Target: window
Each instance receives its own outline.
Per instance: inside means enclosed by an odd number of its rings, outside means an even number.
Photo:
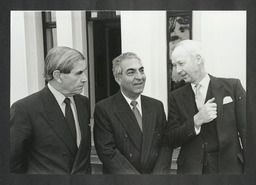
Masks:
[[[44,45],[44,55],[46,56],[49,50],[52,48],[57,46],[57,41],[56,24],[56,13],[53,11],[48,11],[46,12],[42,12],[43,31]]]

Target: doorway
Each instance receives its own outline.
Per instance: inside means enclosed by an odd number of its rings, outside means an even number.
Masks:
[[[121,34],[120,21],[120,17],[115,16],[111,17],[102,17],[100,16],[96,19],[91,19],[90,24],[92,35],[92,46],[88,46],[93,49],[93,60],[94,76],[93,74],[94,82],[94,87],[95,101],[95,103],[112,95],[116,93],[119,89],[119,87],[115,80],[113,76],[112,69],[112,60],[116,57],[121,54]]]

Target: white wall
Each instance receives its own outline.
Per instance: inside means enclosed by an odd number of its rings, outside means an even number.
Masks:
[[[121,11],[121,24],[122,46],[122,52],[129,52],[127,51],[135,52],[141,59],[145,68],[145,73],[147,78],[145,88],[143,94],[161,100],[164,104],[165,110],[167,110],[167,62],[166,29],[166,11]]]
[[[193,11],[193,39],[197,40],[201,42],[205,50],[206,58],[206,68],[209,73],[213,75],[221,77],[234,78],[239,78],[241,81],[245,89],[246,87],[246,11]]]
[[[43,71],[44,70],[43,66],[44,62],[43,57],[43,42],[41,16],[41,12],[30,12],[12,11],[11,14],[11,61],[10,92],[10,105],[17,100],[22,98],[37,91],[42,88],[43,88],[44,84]]]

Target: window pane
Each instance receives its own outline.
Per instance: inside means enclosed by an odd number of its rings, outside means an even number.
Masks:
[[[56,13],[57,12],[53,11],[51,13],[51,20],[52,22],[56,22]]]
[[[53,47],[56,47],[57,45],[57,32],[56,28],[53,28],[52,31]]]

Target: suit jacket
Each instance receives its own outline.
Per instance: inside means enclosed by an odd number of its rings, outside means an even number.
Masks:
[[[217,114],[216,123],[219,146],[218,169],[220,174],[239,174],[243,173],[243,152],[246,147],[246,93],[238,79],[232,79],[216,78],[210,75],[210,83],[212,90],[213,97],[215,97],[215,102],[217,105]],[[168,121],[171,126],[171,132],[168,133],[169,143],[174,147],[181,147],[177,162],[178,164],[178,173],[186,173],[201,174],[203,166],[202,162],[204,154],[203,143],[202,137],[201,137],[195,133],[193,117],[198,111],[196,108],[194,94],[190,84],[188,84],[183,87],[172,92],[170,96],[169,114]],[[228,99],[232,101],[224,101]]]
[[[170,169],[172,151],[164,141],[163,138],[166,126],[166,117],[164,112],[163,105],[160,101],[141,95],[143,135],[140,129],[135,117],[130,107],[120,91],[118,93],[108,98],[103,100],[96,104],[94,115],[95,122],[94,129],[94,138],[96,150],[99,157],[103,164],[103,173],[120,174],[137,174],[144,173],[142,174],[157,173],[168,173]]]
[[[89,99],[81,95],[75,95],[74,100],[76,104],[77,111],[81,132],[81,141],[79,149],[76,154],[77,147],[74,139],[73,139],[62,112],[55,98],[47,86],[45,88],[38,92],[18,101],[11,106],[10,113],[10,119],[11,123],[10,132],[10,171],[14,173],[35,173],[42,174],[55,173],[80,174],[91,173],[90,159],[91,137],[89,121],[90,116],[89,111]]]

